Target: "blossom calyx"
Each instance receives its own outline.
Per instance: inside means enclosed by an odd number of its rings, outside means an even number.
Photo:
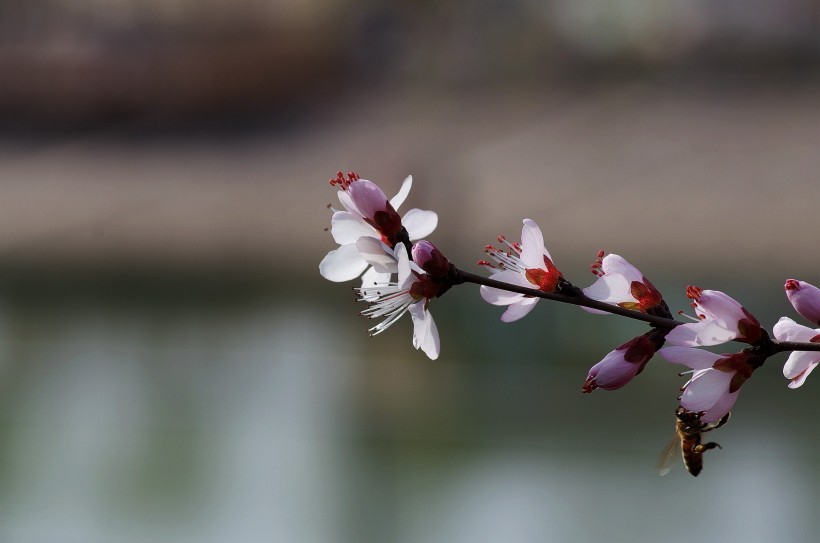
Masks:
[[[820,289],[809,283],[793,279],[788,279],[785,284],[786,295],[796,311],[802,316],[811,322],[816,325],[820,325]]]

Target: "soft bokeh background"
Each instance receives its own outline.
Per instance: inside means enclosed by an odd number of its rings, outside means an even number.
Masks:
[[[672,433],[680,369],[657,359],[623,391],[579,394],[588,367],[645,327],[543,302],[525,321],[505,326],[472,286],[455,289],[432,306],[442,337],[442,357],[433,363],[411,348],[409,321],[369,340],[349,286],[322,282],[316,265],[332,245],[326,204],[336,200],[326,178],[353,169],[393,193],[407,173],[416,179],[407,206],[435,209],[441,220],[432,240],[467,270],[499,232],[516,238],[523,217],[536,219],[561,270],[579,286],[592,281],[587,268],[600,248],[626,255],[660,287],[674,310],[686,308],[686,284],[724,290],[745,302],[767,327],[791,311],[781,287],[788,276],[820,284],[817,219],[820,202],[820,7],[816,1],[536,0],[383,3],[371,0],[33,0],[0,2],[0,539],[4,543],[215,542],[332,542],[813,541],[820,530],[819,377],[792,392],[780,374],[784,356],[772,360],[744,387],[731,424],[713,435],[725,449],[708,453],[704,473],[695,480],[680,467],[661,479],[653,464]]]

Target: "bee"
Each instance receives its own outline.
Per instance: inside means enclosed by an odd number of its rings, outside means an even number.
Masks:
[[[716,423],[705,423],[700,420],[702,413],[688,411],[680,405],[676,411],[676,422],[675,435],[670,442],[661,452],[658,459],[657,466],[661,476],[666,475],[674,465],[679,449],[686,469],[694,476],[698,476],[703,467],[703,453],[714,448],[721,448],[719,444],[714,442],[701,443],[702,434],[721,427],[728,421],[730,414],[729,412]]]

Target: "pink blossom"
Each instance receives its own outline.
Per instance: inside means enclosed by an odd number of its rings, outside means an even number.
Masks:
[[[338,282],[352,280],[364,273],[363,286],[389,281],[389,274],[396,273],[397,268],[392,249],[400,242],[408,243],[426,236],[436,228],[438,219],[436,213],[412,208],[401,218],[396,211],[405,200],[412,186],[412,176],[408,176],[396,196],[388,200],[385,194],[375,183],[361,178],[351,171],[345,179],[340,171],[335,179],[330,180],[331,185],[339,187],[338,196],[345,211],[334,210],[331,222],[331,234],[340,247],[329,252],[320,264],[320,274],[327,279]]]
[[[672,363],[683,364],[694,370],[692,377],[684,386],[680,405],[689,411],[703,413],[701,420],[706,423],[715,423],[730,411],[736,400],[741,386],[761,362],[754,356],[743,352],[731,354],[717,354],[694,348],[673,346],[660,349],[659,354]]]
[[[789,388],[799,388],[811,372],[820,362],[820,352],[812,351],[794,351],[789,356],[784,366],[783,371],[784,376],[790,380]],[[776,338],[781,341],[820,343],[820,329],[813,329],[799,324],[787,317],[782,317],[774,327],[773,331]]]
[[[370,306],[360,314],[369,318],[384,318],[384,320],[369,330],[372,336],[384,331],[406,313],[410,313],[414,328],[413,335],[413,347],[420,349],[431,359],[437,359],[440,351],[439,335],[433,318],[428,309],[430,300],[442,294],[448,288],[434,276],[427,273],[414,262],[410,261],[406,250],[398,249],[395,252],[398,270],[398,281],[364,286],[358,289],[361,301],[369,302]],[[421,253],[435,253],[438,249],[425,247],[417,251]]]
[[[503,236],[499,236],[499,241],[506,243],[509,249],[504,251],[488,245],[485,249],[490,258],[496,262],[496,266],[486,260],[478,263],[490,269],[492,279],[545,292],[554,292],[562,274],[554,265],[543,241],[543,236],[537,224],[532,219],[524,219],[520,243],[508,243]],[[484,300],[494,305],[505,305],[509,306],[500,319],[505,322],[511,322],[526,316],[533,308],[538,298],[482,285],[480,291]]]
[[[582,289],[585,295],[589,298],[625,308],[645,313],[652,313],[654,309],[664,303],[661,294],[647,278],[624,258],[615,254],[610,254],[605,257],[602,250],[598,255],[598,259],[592,266],[593,273],[598,276],[598,280],[589,287]],[[583,307],[587,312],[607,314],[603,311]]]
[[[797,312],[802,316],[814,324],[820,325],[820,289],[806,282],[793,279],[788,279],[785,284],[786,295]]]
[[[646,334],[636,337],[612,351],[590,369],[588,376],[582,388],[582,392],[587,393],[591,392],[597,388],[608,390],[614,390],[622,387],[643,370],[645,366],[655,353],[660,344],[651,331]]]
[[[693,306],[699,319],[696,323],[679,325],[669,332],[666,338],[669,344],[683,346],[708,346],[720,344],[734,340],[754,344],[762,338],[764,333],[758,320],[735,300],[722,292],[711,290],[703,290],[697,287],[689,286],[687,290],[687,296],[693,300]]]

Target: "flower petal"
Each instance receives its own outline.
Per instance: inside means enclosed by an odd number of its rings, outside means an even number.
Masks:
[[[785,285],[787,297],[797,312],[812,323],[820,325],[820,289],[809,283],[792,279],[789,279]]]
[[[625,259],[619,255],[615,254],[609,254],[602,259],[602,270],[606,275],[613,274],[620,274],[624,276],[629,286],[634,281],[643,282],[643,274]]]
[[[416,349],[420,349],[432,360],[436,360],[440,352],[440,341],[438,331],[432,316],[428,310],[424,308],[424,303],[419,302],[410,306],[409,311],[414,325],[413,338],[413,344]]]
[[[545,269],[544,256],[551,258],[548,252],[544,246],[543,236],[541,231],[537,224],[532,219],[524,219],[523,224],[521,238],[522,251],[520,258],[522,265],[528,269]]]
[[[435,212],[427,210],[422,210],[414,208],[408,211],[402,218],[402,224],[405,228],[411,241],[419,240],[428,236],[434,231],[438,223],[438,217]]]
[[[681,398],[681,406],[688,410],[697,412],[706,411],[713,407],[725,395],[729,395],[729,386],[735,372],[724,372],[711,369],[701,370],[687,385]]]
[[[320,273],[325,279],[336,282],[341,282],[351,280],[357,278],[367,268],[368,264],[361,256],[355,244],[341,245],[339,248],[329,252],[323,259],[319,265]]]
[[[717,360],[721,358],[721,355],[709,352],[704,350],[685,347],[664,347],[657,352],[671,363],[681,364],[695,370],[701,370],[711,368]]]
[[[607,390],[614,390],[622,387],[637,375],[638,370],[641,369],[642,365],[626,361],[624,356],[626,351],[621,349],[616,349],[607,354],[604,358],[590,369],[588,379],[592,376],[595,386]]]
[[[712,407],[705,411],[701,419],[702,422],[707,423],[716,423],[726,415],[730,411],[737,399],[740,389],[734,392],[722,395]]]
[[[523,294],[516,293],[492,287],[482,286],[480,290],[481,295],[484,300],[494,305],[508,305],[516,302],[523,298]],[[510,270],[504,270],[496,273],[491,276],[492,279],[515,285],[533,287],[520,273]]]
[[[361,257],[368,263],[373,266],[377,273],[395,273],[398,271],[397,260],[390,248],[379,240],[369,237],[360,237],[355,245]]]
[[[813,338],[820,335],[820,329],[816,330],[799,324],[790,318],[786,317],[781,317],[781,319],[777,322],[773,328],[773,332],[777,340],[784,341],[808,342]]]
[[[704,314],[723,324],[725,328],[737,328],[737,324],[739,320],[746,318],[741,304],[731,297],[720,291],[710,290],[703,290],[697,300],[697,304]]]
[[[412,186],[412,175],[408,175],[403,182],[398,193],[394,197],[390,199],[390,203],[395,210],[398,210],[409,194]]]
[[[705,320],[695,323],[680,325],[673,329],[666,337],[666,341],[672,345],[687,346],[708,346],[721,344],[735,339],[738,335],[737,331],[728,330],[721,323],[707,317]]]
[[[588,297],[600,301],[613,304],[635,300],[631,293],[631,282],[623,275],[619,273],[612,273],[599,277],[596,282],[581,291]],[[590,308],[583,308],[588,310]]]
[[[502,314],[501,319],[504,322],[513,322],[522,318],[528,314],[534,307],[538,300],[538,298],[532,297],[523,297],[520,301],[510,304],[509,308]]]
[[[351,201],[355,207],[361,214],[365,218],[373,219],[378,212],[383,211],[387,211],[389,207],[388,199],[379,186],[368,180],[360,179],[351,183],[345,192],[349,195]]]
[[[791,353],[786,362],[783,369],[783,376],[792,381],[788,384],[790,388],[796,388],[800,387],[811,372],[820,362],[820,353],[807,351],[796,351]]]
[[[354,244],[361,237],[369,237],[380,238],[380,234],[371,226],[364,222],[359,218],[351,213],[346,211],[338,211],[333,214],[331,221],[331,233],[335,242],[341,245]]]
[[[389,283],[392,275],[393,274],[377,272],[374,268],[370,267],[362,276],[362,283],[363,287],[370,287],[378,285],[384,285]]]

